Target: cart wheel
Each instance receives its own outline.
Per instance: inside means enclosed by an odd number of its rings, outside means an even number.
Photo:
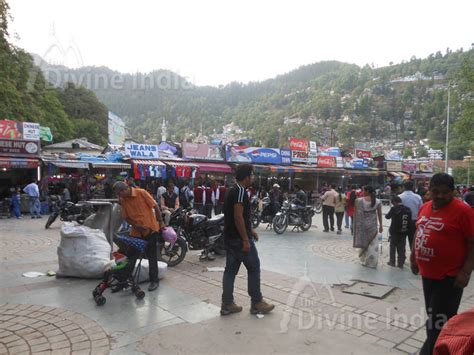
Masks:
[[[140,300],[144,298],[145,296],[145,292],[143,290],[139,289],[138,288],[135,292],[135,294],[136,298]]]
[[[93,291],[92,294],[95,299],[96,297],[101,295],[102,293],[100,287],[97,286]]]
[[[97,305],[101,306],[105,304],[106,302],[106,298],[104,296],[100,295],[98,297],[97,295],[94,299]]]

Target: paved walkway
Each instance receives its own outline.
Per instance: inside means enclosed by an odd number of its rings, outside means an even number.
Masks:
[[[111,352],[115,354],[154,353],[279,353],[375,354],[396,353],[416,353],[424,339],[423,323],[424,311],[419,279],[411,275],[408,270],[402,271],[383,265],[377,270],[369,270],[357,264],[353,255],[349,235],[340,236],[323,234],[318,227],[306,233],[289,233],[279,236],[260,228],[262,239],[258,245],[262,261],[262,290],[265,297],[277,305],[275,312],[260,319],[248,313],[249,301],[246,290],[247,284],[244,267],[237,278],[235,291],[236,301],[244,306],[244,313],[227,317],[219,317],[222,271],[211,272],[206,268],[224,266],[224,258],[219,258],[213,262],[198,262],[198,252],[190,252],[183,263],[169,270],[158,291],[147,294],[144,300],[138,301],[130,293],[107,294],[107,304],[98,308],[90,297],[97,280],[42,278],[30,279],[20,276],[25,272],[55,270],[57,265],[56,246],[59,240],[59,224],[48,230],[43,229],[44,220],[0,220],[0,300],[0,353],[78,353],[91,354]],[[382,300],[343,293],[352,278],[399,286]],[[474,308],[474,288],[472,284],[466,289],[463,299],[462,309]]]

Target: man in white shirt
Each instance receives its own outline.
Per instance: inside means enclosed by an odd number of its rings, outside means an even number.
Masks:
[[[37,218],[42,218],[40,213],[41,207],[40,209],[39,195],[40,197],[39,189],[38,184],[37,186],[36,180],[34,180],[24,188],[23,191],[28,195],[29,199],[29,206],[30,214],[32,219]]]
[[[416,222],[419,210],[423,204],[422,198],[417,194],[413,193],[414,185],[412,180],[404,182],[404,192],[398,196],[402,199],[402,204],[410,209],[411,213],[411,220],[410,229],[408,235],[410,250],[412,249],[414,235],[416,230]]]
[[[335,211],[336,201],[338,194],[335,190],[336,186],[333,184],[330,185],[330,190],[326,191],[322,197],[323,205],[323,222],[324,228],[323,232],[329,232],[329,222],[330,224],[330,230],[334,232],[334,215]]]

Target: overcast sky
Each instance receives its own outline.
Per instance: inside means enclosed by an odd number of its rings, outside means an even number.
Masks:
[[[412,55],[424,57],[439,50],[444,53],[447,47],[469,49],[474,40],[474,1],[369,0],[284,0],[166,0],[8,0],[14,20],[10,25],[10,32],[17,35],[16,44],[30,52],[45,56],[51,61],[74,67],[82,65],[103,65],[122,72],[148,72],[154,69],[170,69],[199,85],[217,85],[237,81],[243,82],[263,80],[289,71],[303,65],[325,60],[336,60],[363,65],[367,63],[382,66],[410,59]]]

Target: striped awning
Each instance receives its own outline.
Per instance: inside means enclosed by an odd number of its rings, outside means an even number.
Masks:
[[[228,173],[228,174],[232,173],[232,169],[228,164],[222,163],[199,162],[198,162],[194,163],[197,164],[201,172],[213,172]]]
[[[162,166],[162,167],[166,166],[164,163],[158,160],[147,160],[137,159],[133,159],[132,162],[134,164],[145,165]]]
[[[165,164],[174,168],[179,167],[186,167],[195,168],[199,168],[199,167],[196,163],[192,163],[187,161],[164,161]]]

